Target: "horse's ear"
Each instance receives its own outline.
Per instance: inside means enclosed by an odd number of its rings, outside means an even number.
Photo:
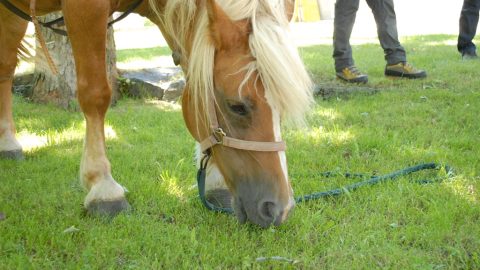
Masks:
[[[284,0],[285,6],[285,10],[287,18],[287,19],[289,22],[291,21],[294,14],[295,6],[295,0]]]
[[[251,31],[251,27],[249,21],[244,20],[236,22],[232,21],[228,16],[217,3],[213,0],[207,0],[206,4],[209,22],[209,27],[210,33],[216,49],[228,49],[234,46],[238,46],[242,41],[247,42],[248,40],[248,35]]]

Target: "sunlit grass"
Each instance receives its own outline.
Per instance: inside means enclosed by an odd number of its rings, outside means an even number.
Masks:
[[[154,60],[162,56],[169,56],[172,54],[171,50],[167,47],[156,47],[154,48],[131,49],[119,50],[117,52],[117,61],[121,63],[128,62],[140,61],[155,62],[151,60]]]
[[[17,137],[18,140],[22,146],[24,151],[30,152],[41,148],[74,141],[82,141],[85,134],[85,122],[81,126],[77,127],[72,127],[59,131],[52,130],[42,131],[41,134],[32,133],[25,129],[18,132]],[[115,131],[111,125],[105,124],[105,134],[107,141],[116,139],[117,135]]]
[[[352,172],[381,175],[418,163],[435,162],[452,165],[456,177],[441,183],[419,185],[416,180],[445,176],[445,172],[429,172],[401,178],[394,182],[363,188],[337,198],[329,198],[298,205],[288,222],[277,228],[261,229],[251,225],[239,225],[233,216],[209,212],[200,203],[197,196],[193,155],[194,142],[185,127],[179,105],[151,100],[122,100],[107,113],[107,150],[115,179],[129,190],[128,195],[133,211],[110,220],[96,219],[84,215],[81,205],[86,194],[78,180],[79,161],[81,156],[85,126],[81,113],[69,112],[49,106],[33,104],[17,96],[14,103],[18,135],[27,152],[24,162],[0,160],[0,212],[6,216],[0,223],[0,269],[319,269],[480,269],[480,263],[480,123],[480,80],[477,61],[462,61],[451,42],[454,36],[406,37],[403,42],[411,62],[427,70],[429,77],[424,80],[394,80],[383,77],[384,59],[378,44],[354,45],[354,55],[358,66],[371,77],[368,86],[379,90],[376,94],[358,92],[325,100],[318,98],[312,112],[308,116],[308,127],[283,131],[288,146],[287,155],[295,195],[345,186],[357,180],[339,177],[323,178],[317,175],[321,171]],[[335,81],[330,45],[301,48],[302,55],[316,83],[327,83],[348,87]],[[134,57],[143,61],[151,59],[147,51],[125,52],[124,62]],[[73,226],[76,232],[63,232]],[[263,257],[278,259],[256,260]]]
[[[165,182],[167,193],[178,198],[178,199],[182,199],[186,196],[185,195],[182,188],[178,184],[178,179],[172,178],[173,177],[169,176],[168,171],[164,171],[166,172],[163,172],[161,177]]]
[[[448,182],[447,186],[453,191],[453,193],[472,203],[478,204],[480,199],[480,194],[478,189],[478,185],[475,185],[471,183],[469,183],[469,177],[466,177],[461,175],[456,177],[455,177],[454,181],[452,181]],[[477,182],[480,181],[480,177],[477,176],[476,179]]]
[[[324,126],[317,127],[313,127],[309,129],[304,129],[290,133],[297,138],[308,139],[314,142],[326,142],[333,145],[340,145],[345,143],[352,139],[354,136],[348,131],[335,127],[331,130],[326,130]]]
[[[330,121],[333,121],[340,117],[339,113],[334,109],[330,108],[318,108],[310,113],[313,119],[314,118],[326,119]]]
[[[152,105],[160,110],[165,111],[177,111],[177,112],[181,110],[181,106],[177,103],[168,102],[159,100],[145,100],[145,103],[148,104]]]

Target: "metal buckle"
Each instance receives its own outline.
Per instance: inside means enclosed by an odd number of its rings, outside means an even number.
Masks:
[[[223,137],[227,136],[226,135],[226,134],[223,130],[222,128],[217,128],[213,131],[213,135],[217,141],[217,144],[223,144]]]

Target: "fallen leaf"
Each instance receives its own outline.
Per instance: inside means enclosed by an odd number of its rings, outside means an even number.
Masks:
[[[79,231],[81,230],[75,227],[76,226],[72,226],[68,228],[63,231],[63,233],[74,233]]]
[[[260,257],[256,258],[256,262],[274,261],[280,261],[289,263],[294,264],[296,264],[300,262],[297,260],[287,258],[279,256],[273,256],[271,257]]]

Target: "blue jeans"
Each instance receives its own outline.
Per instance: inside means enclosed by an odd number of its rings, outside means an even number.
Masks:
[[[459,33],[457,46],[459,53],[476,53],[476,46],[472,41],[475,36],[479,19],[480,0],[464,0],[463,6],[461,12],[459,23]]]
[[[385,59],[389,65],[401,62],[406,62],[406,54],[398,39],[396,17],[393,0],[366,0],[373,13],[377,27],[377,32],[380,44],[384,51]],[[359,0],[337,0],[335,4],[334,32],[333,43],[334,48],[333,57],[335,61],[335,68],[338,73],[346,67],[354,65],[354,61],[352,55],[352,49],[349,42],[356,16],[356,13],[359,7]]]

